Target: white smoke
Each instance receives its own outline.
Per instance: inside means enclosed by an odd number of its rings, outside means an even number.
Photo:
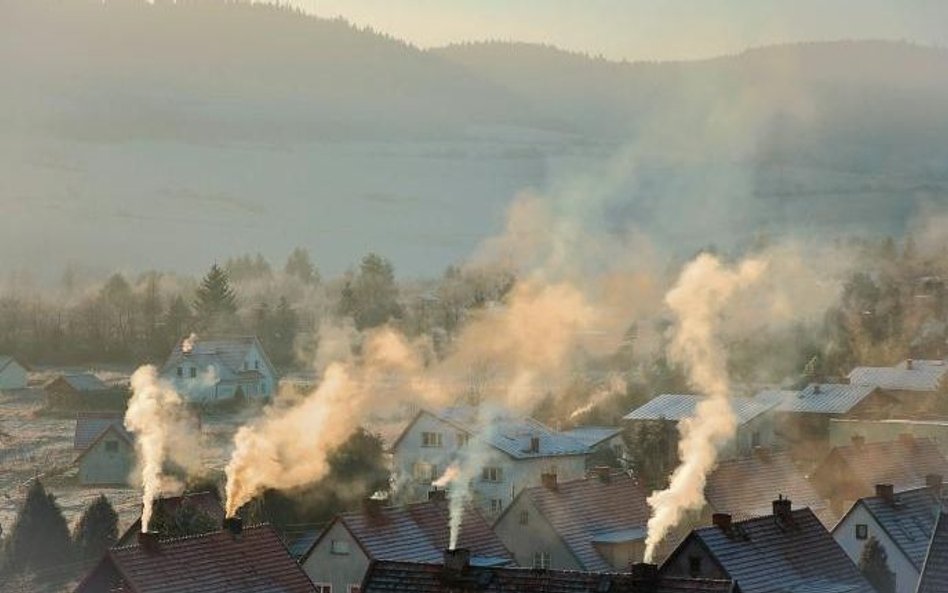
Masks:
[[[181,349],[184,354],[191,354],[196,344],[198,339],[198,335],[192,332],[189,336],[182,341]]]

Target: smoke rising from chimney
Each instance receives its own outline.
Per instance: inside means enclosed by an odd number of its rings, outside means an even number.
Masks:
[[[184,354],[191,354],[196,344],[198,339],[198,335],[192,332],[188,337],[183,340],[181,345],[181,349]]]

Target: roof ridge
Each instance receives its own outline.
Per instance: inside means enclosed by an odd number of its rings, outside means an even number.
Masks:
[[[218,529],[218,530],[196,534],[191,534],[187,535],[161,539],[161,545],[164,545],[210,537],[227,533],[226,529]],[[270,523],[265,522],[242,527],[242,533],[253,530],[258,531],[262,528],[270,528],[270,531],[275,533]],[[140,543],[136,542],[122,546],[117,546],[109,549],[113,551],[118,551],[127,550],[140,547]]]

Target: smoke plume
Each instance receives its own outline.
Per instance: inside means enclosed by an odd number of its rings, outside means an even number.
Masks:
[[[653,511],[648,524],[645,559],[651,562],[657,545],[678,522],[686,511],[700,509],[704,504],[704,490],[707,474],[715,468],[719,448],[735,435],[737,423],[729,401],[730,390],[725,349],[718,332],[722,314],[733,295],[758,281],[766,267],[764,260],[750,258],[731,270],[723,265],[717,258],[704,253],[685,267],[677,284],[667,295],[666,303],[677,318],[668,352],[671,359],[686,368],[690,382],[705,398],[697,405],[694,416],[679,422],[680,435],[679,452],[682,461],[672,475],[668,488],[652,494],[647,500]]]

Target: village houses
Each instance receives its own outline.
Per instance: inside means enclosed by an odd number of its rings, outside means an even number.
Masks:
[[[9,391],[23,389],[27,388],[28,380],[28,369],[13,357],[5,355],[0,355],[0,391]]]
[[[79,467],[78,475],[80,484],[84,486],[116,486],[129,484],[130,476],[135,464],[134,436],[125,429],[123,413],[112,412],[80,412],[77,417],[74,439],[74,450],[78,455],[74,461]]]
[[[900,403],[899,418],[920,418],[943,417],[948,413],[944,396],[948,393],[948,367],[943,360],[917,360],[909,359],[890,367],[876,367],[862,366],[854,368],[849,375],[849,382],[854,385],[868,385],[877,387],[897,398]]]
[[[196,403],[205,403],[243,398],[260,400],[270,398],[276,391],[280,377],[256,337],[236,337],[232,338],[186,338],[177,344],[160,371],[162,377],[174,385],[177,390],[190,401]]]

